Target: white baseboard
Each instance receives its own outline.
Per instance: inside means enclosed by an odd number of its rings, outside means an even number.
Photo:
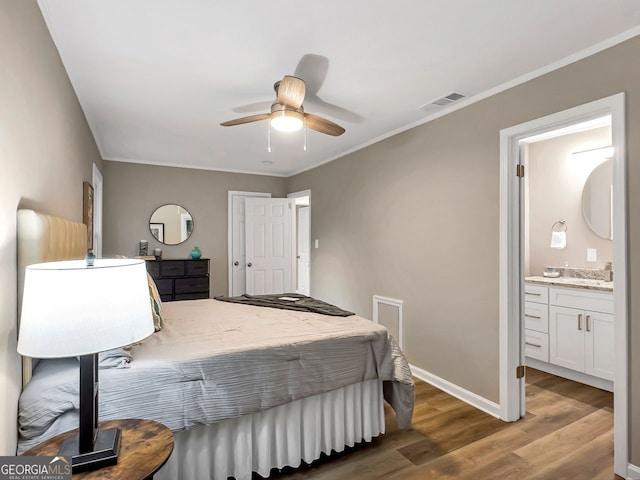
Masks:
[[[596,377],[580,372],[528,357],[525,357],[525,365],[549,373],[597,388],[611,392],[614,392],[614,385],[612,381]]]
[[[500,406],[496,403],[489,400],[435,375],[420,368],[410,364],[412,374],[419,379],[428,383],[435,387],[484,412],[497,418],[500,418]]]
[[[628,477],[627,475],[627,480],[640,480],[640,467],[636,466],[632,464],[628,464],[627,471]]]

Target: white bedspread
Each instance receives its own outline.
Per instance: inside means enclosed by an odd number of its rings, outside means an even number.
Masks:
[[[357,382],[373,379],[389,381],[385,388],[385,397],[396,411],[399,427],[404,428],[410,426],[413,407],[413,383],[406,360],[385,328],[359,316],[339,317],[220,302],[212,299],[164,303],[165,327],[132,349],[133,359],[129,368],[100,370],[100,420],[123,418],[147,418],[159,421],[176,431],[264,410],[301,398],[333,390]],[[77,425],[78,366],[74,359],[40,361],[31,383],[26,386],[19,404],[19,451],[23,451],[51,436]]]

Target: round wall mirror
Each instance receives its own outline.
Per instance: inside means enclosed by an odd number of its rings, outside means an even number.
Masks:
[[[193,231],[194,223],[190,214],[184,207],[174,204],[168,204],[157,208],[153,213],[149,221],[149,228],[152,236],[160,242],[166,245],[177,245],[187,240]]]
[[[584,217],[587,224],[594,233],[600,237],[607,239],[612,239],[612,160],[609,159],[597,166],[590,174],[585,183],[582,196],[582,208]]]

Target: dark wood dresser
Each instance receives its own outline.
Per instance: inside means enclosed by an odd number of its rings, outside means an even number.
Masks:
[[[147,270],[156,283],[162,301],[170,301],[200,299],[209,298],[210,294],[210,259],[164,259],[162,260],[146,260]]]

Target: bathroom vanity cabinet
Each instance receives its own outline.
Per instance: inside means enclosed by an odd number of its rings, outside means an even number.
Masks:
[[[525,283],[524,323],[525,327],[525,355],[536,362],[528,362],[534,367],[602,388],[611,389],[613,380],[615,360],[614,345],[613,298],[612,292],[596,291],[582,288],[547,286]],[[576,371],[577,376],[569,374]]]

